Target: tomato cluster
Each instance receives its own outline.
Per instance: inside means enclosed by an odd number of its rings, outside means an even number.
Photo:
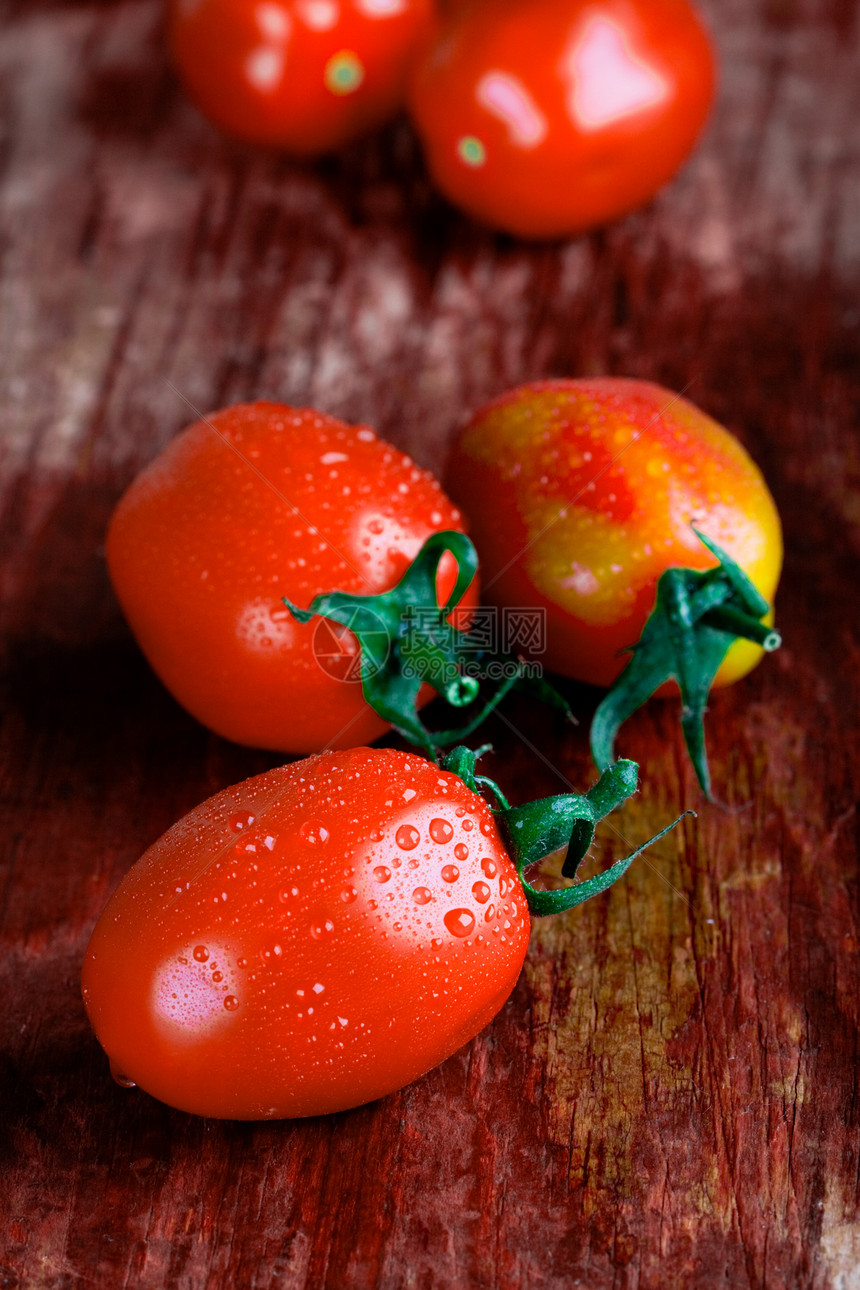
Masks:
[[[180,701],[215,730],[266,747],[327,751],[230,788],[199,806],[149,849],[116,891],[93,932],[82,975],[85,1005],[118,1079],[194,1113],[237,1118],[304,1116],[352,1107],[398,1088],[450,1055],[495,1016],[513,989],[529,942],[529,916],[563,911],[612,885],[634,857],[563,890],[537,891],[524,876],[531,865],[565,847],[564,877],[574,878],[599,820],[636,790],[636,766],[613,758],[616,727],[667,675],[677,679],[685,699],[684,731],[701,783],[709,789],[700,720],[710,683],[741,676],[773,634],[764,623],[781,566],[778,516],[759,472],[734,438],[680,397],[642,381],[550,381],[519,388],[476,413],[458,437],[449,472],[450,487],[472,516],[489,592],[502,605],[536,605],[547,611],[546,663],[563,673],[608,685],[619,671],[618,649],[640,640],[633,660],[597,711],[591,741],[601,780],[588,791],[511,808],[499,787],[476,773],[476,754],[459,747],[440,765],[412,754],[353,746],[384,731],[385,693],[330,671],[314,644],[314,622],[335,622],[346,657],[354,658],[353,612],[362,652],[381,659],[368,614],[397,634],[401,604],[424,604],[441,628],[453,603],[476,603],[468,537],[442,528],[462,521],[435,481],[365,428],[271,403],[228,409],[190,427],[135,481],[117,508],[107,540],[108,561],[118,596],[145,652]],[[423,643],[437,664],[456,660],[432,633]]]
[[[428,0],[173,0],[169,28],[173,60],[191,96],[214,123],[238,138],[305,157],[329,151],[389,117],[407,102],[438,186],[456,204],[493,227],[528,237],[553,237],[575,233],[619,216],[646,202],[686,159],[702,128],[714,93],[714,60],[710,42],[689,0],[481,0],[436,10]]]

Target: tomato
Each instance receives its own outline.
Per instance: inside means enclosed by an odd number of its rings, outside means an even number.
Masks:
[[[172,0],[169,21],[169,43],[174,63],[188,92],[205,115],[219,128],[246,142],[274,147],[302,157],[330,151],[392,116],[401,107],[412,62],[434,30],[433,0],[228,0]]]
[[[366,748],[323,754],[267,772],[210,798],[166,833],[124,877],[94,929],[83,965],[82,988],[88,1015],[120,1084],[136,1084],[174,1107],[209,1116],[254,1119],[306,1116],[354,1107],[397,1089],[447,1058],[495,1016],[513,990],[528,946],[531,910],[538,914],[562,913],[612,886],[640,852],[675,826],[671,825],[613,866],[565,889],[536,891],[523,871],[559,848],[567,847],[562,876],[573,877],[593,840],[595,824],[637,790],[636,763],[616,762],[585,795],[570,793],[511,808],[497,785],[474,772],[477,754],[461,747],[450,754],[441,768],[412,753]],[[496,796],[492,811],[477,789]]]
[[[694,525],[735,560],[768,603],[772,603],[781,568],[782,546],[779,515],[761,474],[737,439],[686,400],[654,384],[636,380],[599,378],[549,381],[520,386],[477,412],[458,437],[447,478],[449,490],[466,511],[480,556],[485,596],[506,605],[543,607],[546,613],[545,665],[554,672],[602,686],[612,684],[630,657],[622,652],[637,642],[654,605],[658,579],[669,567],[710,568],[717,562],[690,525]],[[741,639],[730,647],[714,683],[723,685],[745,674],[762,656],[758,645]]]
[[[435,181],[452,202],[493,227],[526,237],[546,238],[575,233],[602,224],[641,206],[673,175],[690,152],[702,128],[713,96],[714,62],[710,41],[688,0],[485,0],[455,10],[434,46],[418,63],[409,102]]]
[[[448,501],[435,479],[364,426],[355,427],[312,411],[265,402],[229,408],[194,424],[174,439],[131,485],[112,518],[105,548],[114,589],[139,644],[162,681],[184,707],[212,730],[239,743],[282,751],[305,752],[372,741],[389,728],[364,701],[355,662],[357,646],[351,632],[333,634],[324,623],[301,625],[293,619],[282,597],[304,608],[316,594],[333,590],[375,594],[393,587],[430,533],[462,528],[460,512]],[[440,565],[438,586],[442,604],[456,578],[456,564]],[[472,586],[462,604],[474,604],[476,592]]]
[[[134,1083],[170,1105],[200,1114],[243,1119],[307,1116],[359,1105],[402,1086],[446,1058],[480,1030],[500,1010],[517,980],[527,947],[530,927],[526,898],[487,804],[458,777],[410,753],[361,748],[314,757],[276,769],[215,795],[168,831],[126,875],[95,928],[83,968],[83,991],[90,1020],[120,1079]]]

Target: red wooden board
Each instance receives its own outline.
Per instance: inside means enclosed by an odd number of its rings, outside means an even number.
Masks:
[[[322,163],[298,165],[222,141],[183,99],[164,61],[157,3],[7,2],[0,32],[2,303],[0,490],[2,621],[2,1154],[0,1286],[60,1290],[75,1287],[330,1287],[643,1290],[676,1286],[853,1289],[860,1286],[857,841],[860,307],[859,6],[851,0],[725,0],[706,6],[724,68],[720,103],[703,145],[681,177],[645,211],[593,236],[538,247],[495,236],[458,216],[431,189],[405,122]],[[737,687],[714,698],[709,717],[713,773],[724,807],[703,805],[682,755],[671,704],[651,704],[624,732],[623,751],[640,759],[645,791],[601,833],[607,861],[690,805],[700,809],[605,897],[536,930],[520,985],[495,1022],[466,1049],[404,1091],[353,1112],[298,1123],[235,1124],[196,1119],[114,1085],[84,1016],[77,978],[87,938],[109,892],[148,843],[201,798],[277,760],[211,737],[172,703],[139,657],[110,592],[101,551],[106,517],[131,476],[198,410],[258,396],[309,405],[374,426],[435,469],[464,411],[525,378],[596,373],[640,375],[679,389],[738,433],[766,473],[786,521],[787,565],[777,607],[785,648]],[[514,703],[492,725],[492,772],[519,800],[590,782],[585,735]],[[585,722],[595,697],[583,688],[571,696]]]

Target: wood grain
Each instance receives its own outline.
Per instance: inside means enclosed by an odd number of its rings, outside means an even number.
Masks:
[[[854,0],[726,0],[706,6],[724,66],[720,104],[702,148],[680,178],[645,211],[591,237],[538,247],[495,236],[463,220],[432,192],[405,122],[315,166],[266,157],[220,139],[182,98],[164,61],[157,3],[7,2],[0,37],[2,304],[0,486],[2,898],[3,1186],[0,1190],[0,1286],[60,1290],[83,1286],[195,1290],[324,1287],[643,1290],[670,1287],[854,1290],[860,1285],[858,721],[860,538],[860,222],[858,7]],[[101,547],[106,519],[126,482],[198,410],[253,397],[276,398],[363,420],[437,470],[463,412],[524,378],[606,372],[644,376],[680,389],[738,433],[766,472],[786,522],[787,567],[777,609],[786,647],[743,683],[714,699],[709,720],[714,777],[724,805],[704,807],[681,755],[671,705],[652,705],[624,731],[624,752],[640,759],[645,791],[601,833],[605,860],[691,804],[700,810],[603,899],[536,929],[518,990],[492,1026],[442,1067],[381,1103],[325,1119],[257,1125],[197,1120],[113,1085],[82,1011],[77,976],[88,934],[111,888],[153,838],[207,794],[273,763],[272,757],[216,740],[179,710],[149,673],[124,627],[107,583]],[[585,737],[514,703],[493,723],[493,771],[519,799],[589,782]],[[572,686],[571,699],[586,720],[595,696]]]

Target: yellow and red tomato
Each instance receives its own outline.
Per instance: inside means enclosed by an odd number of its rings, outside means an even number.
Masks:
[[[447,474],[447,487],[466,512],[481,561],[483,592],[488,599],[510,606],[535,606],[545,609],[547,634],[544,662],[554,672],[605,687],[622,671],[654,605],[657,580],[669,567],[710,568],[717,562],[694,532],[694,526],[729,553],[771,605],[783,563],[781,529],[776,507],[759,469],[734,436],[684,398],[649,382],[615,378],[547,381],[521,386],[479,410],[459,434]],[[745,674],[761,658],[760,646],[741,639],[730,647],[714,684],[725,684]]]

